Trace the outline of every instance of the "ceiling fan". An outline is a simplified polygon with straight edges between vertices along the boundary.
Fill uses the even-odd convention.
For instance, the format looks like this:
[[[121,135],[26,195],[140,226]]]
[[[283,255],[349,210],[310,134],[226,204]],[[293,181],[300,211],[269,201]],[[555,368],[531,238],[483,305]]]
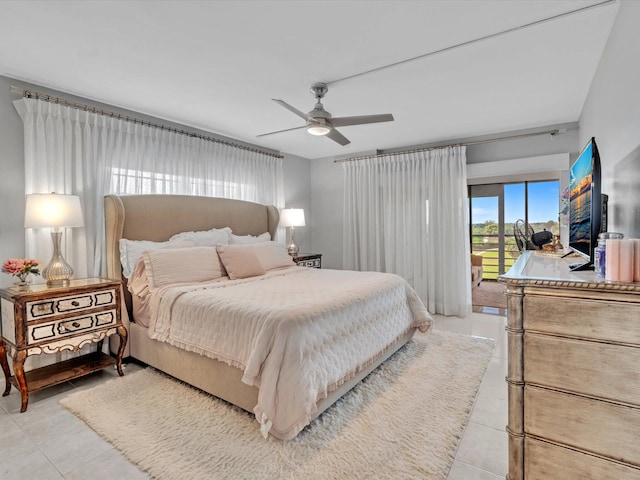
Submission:
[[[326,135],[327,137],[343,146],[347,145],[351,142],[335,128],[339,127],[393,121],[394,119],[392,114],[367,115],[332,118],[332,115],[324,109],[321,100],[329,90],[325,83],[315,83],[310,89],[316,99],[316,103],[313,110],[307,113],[301,111],[290,105],[282,100],[276,99],[272,100],[307,121],[306,125],[258,135],[259,137],[305,128],[310,134],[320,136]]]

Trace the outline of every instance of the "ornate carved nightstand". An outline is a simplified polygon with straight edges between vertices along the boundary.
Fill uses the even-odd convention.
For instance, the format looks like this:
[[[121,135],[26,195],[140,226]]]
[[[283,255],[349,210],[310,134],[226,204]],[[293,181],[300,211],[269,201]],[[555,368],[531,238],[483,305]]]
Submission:
[[[299,266],[309,267],[314,268],[321,268],[321,260],[322,254],[310,253],[300,253],[292,257],[295,263]]]
[[[3,396],[8,395],[12,384],[21,392],[22,399],[21,412],[26,412],[29,393],[100,370],[115,364],[119,374],[123,376],[122,357],[127,338],[127,332],[121,321],[121,287],[119,282],[106,279],[93,278],[74,280],[66,287],[48,287],[44,284],[32,286],[28,291],[20,291],[14,288],[0,289],[1,314],[0,365],[4,371],[6,384]],[[98,343],[97,351],[54,364],[24,372],[24,363],[28,356],[66,351],[76,351],[90,343]],[[104,339],[116,333],[120,338],[120,345],[116,359],[101,352]],[[8,352],[13,360],[13,376],[11,376],[7,359]]]

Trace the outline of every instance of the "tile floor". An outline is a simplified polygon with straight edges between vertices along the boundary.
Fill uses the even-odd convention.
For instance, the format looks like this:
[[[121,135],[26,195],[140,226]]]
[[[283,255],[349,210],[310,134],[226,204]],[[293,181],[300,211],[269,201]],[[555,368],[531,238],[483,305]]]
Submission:
[[[493,338],[496,342],[496,346],[484,377],[468,424],[460,444],[447,480],[505,480],[508,468],[508,440],[506,431],[507,417],[507,387],[505,379],[507,372],[507,338],[505,329],[506,319],[504,311],[497,314],[499,309],[483,307],[483,313],[476,311],[465,319],[453,317],[435,316],[434,328],[462,334]]]
[[[72,390],[88,388],[117,376],[116,371],[107,370],[31,394],[27,414],[20,414],[20,396],[14,388],[9,396],[0,398],[0,480],[114,480],[133,480],[150,478],[121,454],[65,409],[57,403]],[[506,358],[506,335],[504,329],[505,319],[502,315],[475,313],[465,319],[435,316],[435,328],[464,334],[495,338],[496,348],[482,383],[474,409],[456,455],[448,480],[504,480],[507,469],[507,438],[505,427],[507,419]],[[142,368],[133,362],[126,366],[127,373]]]

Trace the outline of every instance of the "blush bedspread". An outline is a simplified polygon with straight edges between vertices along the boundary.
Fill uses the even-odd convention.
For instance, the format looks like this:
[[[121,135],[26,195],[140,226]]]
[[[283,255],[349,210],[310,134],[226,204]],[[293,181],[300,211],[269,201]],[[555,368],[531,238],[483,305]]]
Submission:
[[[151,338],[225,362],[242,370],[244,383],[259,387],[258,401],[254,411],[265,439],[269,433],[284,440],[294,438],[314,417],[317,402],[375,360],[401,335],[416,327],[424,333],[431,327],[432,319],[418,296],[405,280],[393,274],[290,267],[269,272],[261,276],[238,280],[221,280],[195,285],[176,285],[159,288],[151,295],[149,334]]]

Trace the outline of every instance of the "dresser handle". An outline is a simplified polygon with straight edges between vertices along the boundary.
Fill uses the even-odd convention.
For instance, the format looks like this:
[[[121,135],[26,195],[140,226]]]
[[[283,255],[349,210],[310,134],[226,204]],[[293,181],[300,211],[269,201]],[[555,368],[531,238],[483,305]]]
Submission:
[[[78,328],[80,327],[80,323],[76,321],[72,323],[72,325],[74,328]]]
[[[72,301],[71,304],[72,306],[76,306],[76,307],[80,305],[78,301],[76,300]]]

